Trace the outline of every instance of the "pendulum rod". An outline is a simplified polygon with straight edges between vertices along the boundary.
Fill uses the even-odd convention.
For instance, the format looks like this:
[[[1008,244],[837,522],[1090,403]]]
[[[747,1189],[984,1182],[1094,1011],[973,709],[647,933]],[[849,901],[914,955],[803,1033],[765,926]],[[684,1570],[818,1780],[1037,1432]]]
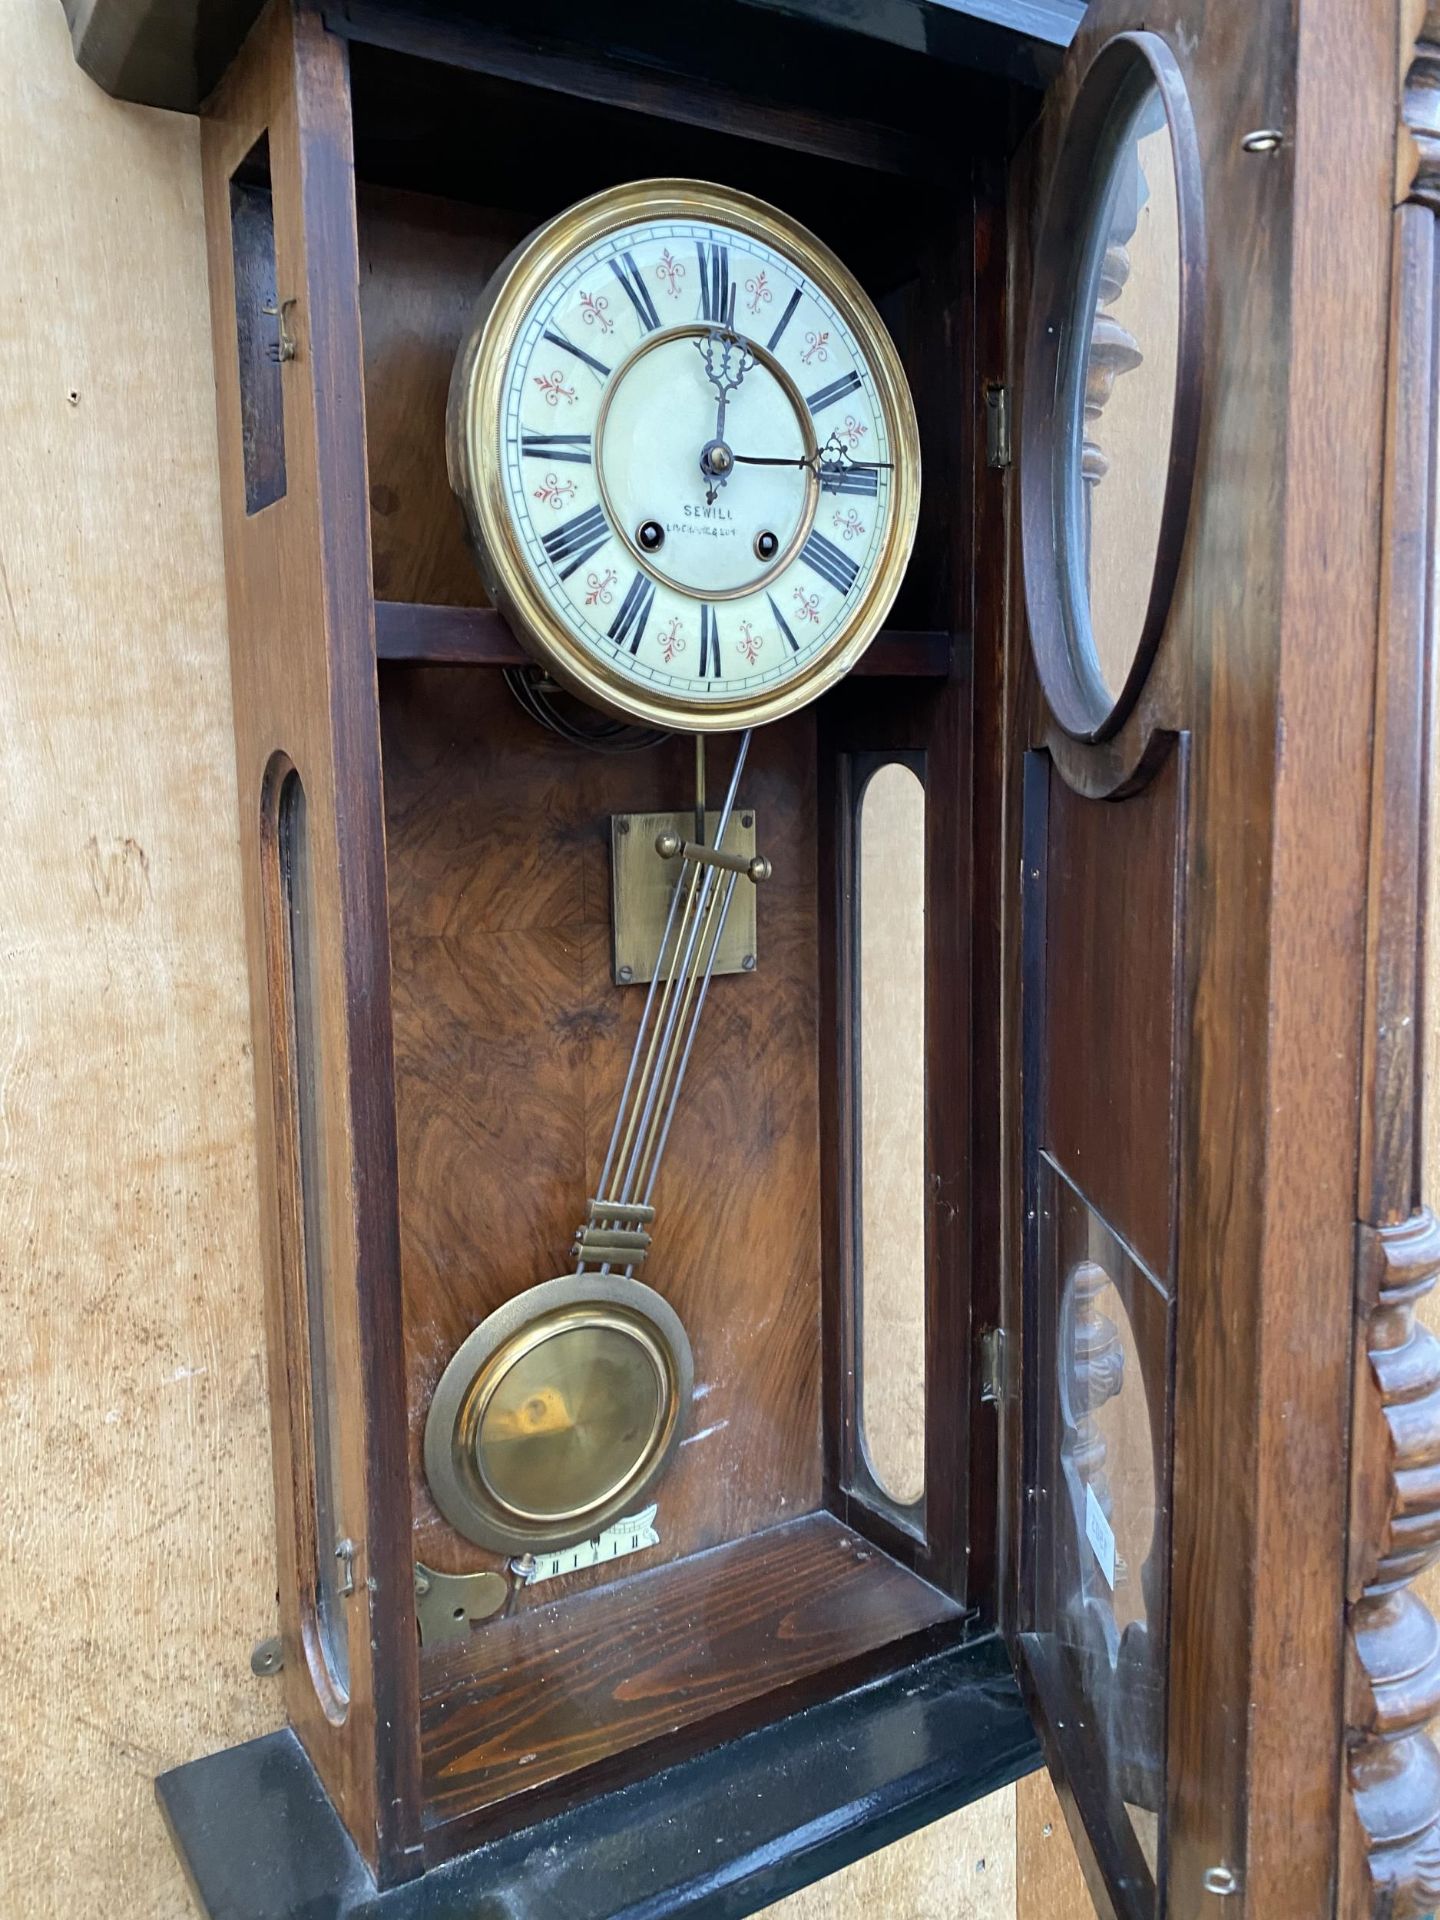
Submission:
[[[649,1075],[637,1092],[627,1132],[627,1148],[621,1156],[622,1176],[619,1198],[627,1202],[633,1197],[638,1160],[663,1078],[668,1080],[667,1069],[683,1005],[688,1004],[690,986],[700,962],[699,951],[706,912],[715,891],[716,871],[710,864],[694,867],[700,877],[698,889],[692,879],[691,888],[695,911],[683,949],[677,944],[677,957],[657,1022],[660,1038]],[[722,810],[717,824],[716,849],[722,848],[751,737],[747,730],[742,739]]]
[[[735,888],[742,873],[754,882],[768,875],[768,863],[726,852],[724,843],[752,736],[743,733],[717,825],[713,850],[704,845],[704,750],[697,752],[697,841],[688,845],[673,834],[661,835],[656,848],[666,859],[680,855],[688,870],[674,887],[654,971],[639,1024],[597,1191],[574,1250],[577,1274],[596,1264],[602,1274],[622,1264],[628,1276],[646,1255],[653,1212],[650,1197],[678,1102]]]

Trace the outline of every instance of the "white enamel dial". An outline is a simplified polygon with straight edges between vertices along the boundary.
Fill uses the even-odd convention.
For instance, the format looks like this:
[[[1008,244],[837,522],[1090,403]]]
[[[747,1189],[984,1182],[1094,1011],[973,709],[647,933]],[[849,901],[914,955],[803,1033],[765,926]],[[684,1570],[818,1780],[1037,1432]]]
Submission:
[[[678,183],[653,183],[666,211],[595,223],[569,247],[552,245],[505,328],[504,359],[491,373],[495,462],[506,546],[525,592],[499,592],[508,612],[519,597],[541,603],[521,627],[561,642],[560,671],[605,705],[681,725],[725,725],[727,715],[764,718],[820,691],[823,665],[879,625],[910,546],[917,482],[912,411],[889,339],[861,293],[815,241],[786,245],[788,223],[755,203]],[[673,203],[729,199],[741,210],[735,221]],[[476,391],[480,353],[462,361],[464,401]],[[479,517],[482,552],[497,544]]]

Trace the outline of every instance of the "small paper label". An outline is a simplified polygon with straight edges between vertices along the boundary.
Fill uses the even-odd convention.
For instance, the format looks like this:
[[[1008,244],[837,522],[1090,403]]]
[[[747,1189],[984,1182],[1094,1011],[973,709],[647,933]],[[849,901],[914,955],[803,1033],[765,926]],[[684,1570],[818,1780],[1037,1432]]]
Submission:
[[[1086,1484],[1086,1536],[1108,1585],[1113,1592],[1115,1584],[1115,1541],[1113,1531],[1091,1486]]]
[[[534,1555],[533,1570],[526,1573],[525,1585],[533,1585],[613,1560],[660,1544],[655,1524],[657,1506],[653,1505],[640,1513],[616,1522],[596,1538],[567,1549]]]

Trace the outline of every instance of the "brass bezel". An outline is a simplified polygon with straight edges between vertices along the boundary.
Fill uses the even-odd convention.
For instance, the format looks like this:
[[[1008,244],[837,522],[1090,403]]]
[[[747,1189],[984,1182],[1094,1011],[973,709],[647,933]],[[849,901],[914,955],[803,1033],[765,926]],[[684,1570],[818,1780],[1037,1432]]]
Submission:
[[[572,206],[533,233],[496,269],[453,367],[447,421],[447,455],[451,484],[461,501],[489,595],[527,650],[571,692],[612,715],[652,726],[701,733],[724,732],[766,723],[798,710],[852,669],[876,635],[896,597],[913,546],[919,504],[920,450],[914,406],[897,351],[877,311],[849,269],[805,227],[760,199],[704,181],[654,178],[609,189]],[[517,334],[541,290],[571,255],[629,224],[672,219],[707,220],[729,226],[787,254],[822,288],[854,335],[874,376],[895,466],[882,553],[851,616],[824,653],[795,678],[772,690],[731,700],[706,700],[639,687],[612,672],[574,637],[543,596],[505,504],[500,453],[505,373]]]

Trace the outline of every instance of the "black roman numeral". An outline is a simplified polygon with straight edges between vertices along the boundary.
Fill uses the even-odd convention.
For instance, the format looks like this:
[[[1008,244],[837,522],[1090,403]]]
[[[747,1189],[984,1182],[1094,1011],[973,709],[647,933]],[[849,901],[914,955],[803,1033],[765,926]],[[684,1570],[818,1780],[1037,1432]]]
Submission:
[[[843,595],[848,593],[858,575],[859,565],[818,531],[812,530],[800,552],[800,557],[824,579]]]
[[[792,652],[798,652],[799,644],[795,636],[773,596],[767,593],[767,599],[779,629]]]
[[[717,623],[713,606],[702,602],[700,632],[701,649],[700,660],[700,678],[721,677],[720,646]]]
[[[602,380],[607,378],[612,370],[608,365],[589,353],[569,339],[554,325],[545,329],[542,337],[570,354],[591,368]]]
[[[646,574],[637,570],[618,611],[608,630],[608,636],[618,647],[629,640],[629,650],[633,657],[637,652],[643,635],[655,592],[655,584]]]
[[[657,309],[631,254],[626,252],[617,260],[611,259],[612,269],[629,299],[643,330],[647,332],[657,329],[660,323]]]
[[[557,568],[560,579],[566,579],[605,545],[611,536],[611,531],[602,509],[597,505],[557,527],[543,537],[543,546],[548,557]],[[569,563],[561,566],[562,560]]]
[[[521,451],[523,456],[542,458],[552,461],[591,464],[592,458],[590,434],[558,434],[522,429],[520,436]]]
[[[853,370],[807,397],[805,403],[814,416],[842,398],[858,390],[862,384],[860,374]]]
[[[710,325],[727,326],[732,323],[735,298],[735,290],[729,276],[728,249],[724,244],[696,241],[700,278],[700,315]]]
[[[821,463],[819,470],[819,482],[822,491],[832,494],[878,497],[879,471],[875,467],[849,466],[840,464],[828,465]]]
[[[802,290],[797,287],[793,292],[774,329],[767,344],[767,350],[774,353],[800,301]]]

